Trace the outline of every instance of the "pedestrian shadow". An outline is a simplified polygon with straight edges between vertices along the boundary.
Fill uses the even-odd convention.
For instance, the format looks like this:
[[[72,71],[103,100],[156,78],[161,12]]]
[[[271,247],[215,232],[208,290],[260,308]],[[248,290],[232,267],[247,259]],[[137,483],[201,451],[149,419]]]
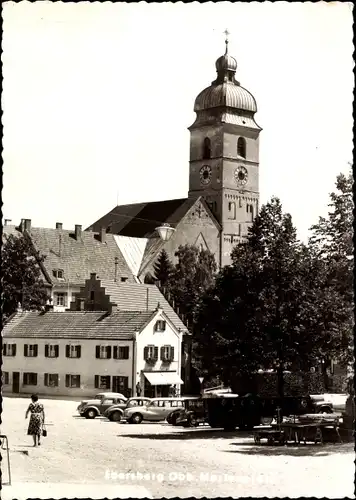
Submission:
[[[345,454],[353,452],[353,445],[349,443],[335,443],[319,444],[309,443],[297,445],[296,444],[278,445],[269,445],[265,443],[255,446],[251,443],[230,443],[231,446],[238,447],[238,449],[221,450],[224,452],[231,453],[237,453],[242,455],[257,456],[280,456],[303,457],[307,456],[310,457],[316,457],[327,456],[339,453]]]

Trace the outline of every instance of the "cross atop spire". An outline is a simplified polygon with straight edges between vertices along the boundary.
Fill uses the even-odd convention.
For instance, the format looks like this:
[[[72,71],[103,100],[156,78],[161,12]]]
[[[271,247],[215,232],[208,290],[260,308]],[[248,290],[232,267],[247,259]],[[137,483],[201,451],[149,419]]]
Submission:
[[[225,40],[226,47],[225,54],[226,56],[228,53],[228,45],[229,41],[228,37],[230,34],[230,33],[227,28],[223,33],[224,33],[226,37]]]

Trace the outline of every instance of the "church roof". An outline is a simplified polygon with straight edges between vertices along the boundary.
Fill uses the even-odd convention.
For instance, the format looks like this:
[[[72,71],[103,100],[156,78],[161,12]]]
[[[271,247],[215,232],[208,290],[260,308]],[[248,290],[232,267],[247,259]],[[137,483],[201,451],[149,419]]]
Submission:
[[[197,199],[189,198],[176,199],[117,206],[112,210],[90,226],[87,230],[100,231],[101,227],[110,228],[111,233],[118,234],[125,236],[144,238],[150,237],[158,226],[164,223],[168,223],[174,227],[194,204]]]

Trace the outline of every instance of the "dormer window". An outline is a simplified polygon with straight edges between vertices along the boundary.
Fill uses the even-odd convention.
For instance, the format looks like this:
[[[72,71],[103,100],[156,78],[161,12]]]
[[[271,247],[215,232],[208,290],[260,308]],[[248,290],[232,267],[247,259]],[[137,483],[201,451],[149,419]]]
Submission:
[[[237,153],[239,157],[246,158],[246,140],[242,137],[241,136],[238,140],[237,145]]]
[[[203,159],[210,159],[211,157],[211,142],[209,138],[207,136],[204,140],[203,145]]]
[[[64,270],[60,269],[54,269],[53,272],[53,276],[58,279],[63,279],[64,281]]]
[[[162,320],[158,320],[155,325],[155,331],[158,332],[162,332],[166,330],[166,321]]]

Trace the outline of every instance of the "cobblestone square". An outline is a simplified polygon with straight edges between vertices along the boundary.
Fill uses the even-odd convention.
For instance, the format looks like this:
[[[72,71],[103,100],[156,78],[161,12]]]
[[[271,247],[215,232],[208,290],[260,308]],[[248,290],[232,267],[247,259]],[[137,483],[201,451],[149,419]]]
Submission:
[[[294,497],[307,496],[335,498],[345,497],[354,498],[354,452],[352,443],[342,444],[308,445],[282,447],[255,445],[251,433],[237,431],[229,432],[214,430],[207,426],[191,429],[170,426],[166,423],[144,423],[137,425],[111,422],[103,418],[87,420],[78,416],[76,410],[79,401],[46,399],[41,400],[45,407],[48,433],[39,448],[32,448],[32,438],[26,435],[28,421],[24,417],[29,402],[27,398],[5,398],[3,402],[2,426],[1,433],[7,435],[9,440],[12,478],[12,487],[7,485],[6,454],[3,450],[3,499],[36,497],[43,498],[59,498],[70,495],[93,498],[108,497],[149,497],[153,498],[194,497]]]

